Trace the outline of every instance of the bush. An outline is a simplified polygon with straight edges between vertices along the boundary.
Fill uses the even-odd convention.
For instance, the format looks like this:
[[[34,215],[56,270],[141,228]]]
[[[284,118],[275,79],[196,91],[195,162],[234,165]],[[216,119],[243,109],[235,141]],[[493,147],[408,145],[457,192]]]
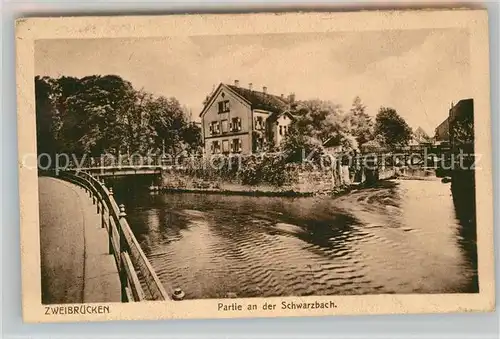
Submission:
[[[289,181],[291,177],[289,169],[285,160],[280,154],[265,155],[265,154],[261,156],[250,156],[244,159],[239,173],[239,177],[242,184],[247,185],[268,184],[274,186],[282,186]]]

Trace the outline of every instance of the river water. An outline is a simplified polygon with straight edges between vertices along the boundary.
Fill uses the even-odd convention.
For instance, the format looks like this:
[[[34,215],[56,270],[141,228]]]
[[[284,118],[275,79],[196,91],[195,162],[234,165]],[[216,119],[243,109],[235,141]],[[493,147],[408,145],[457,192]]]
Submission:
[[[129,223],[162,282],[169,288],[182,287],[187,299],[202,298],[276,296],[327,295],[398,293],[435,293],[478,292],[474,232],[457,220],[449,185],[438,181],[404,180],[385,182],[378,187],[358,190],[337,198],[323,197],[292,198],[194,194],[189,193],[152,194],[145,192],[121,195],[126,203]]]

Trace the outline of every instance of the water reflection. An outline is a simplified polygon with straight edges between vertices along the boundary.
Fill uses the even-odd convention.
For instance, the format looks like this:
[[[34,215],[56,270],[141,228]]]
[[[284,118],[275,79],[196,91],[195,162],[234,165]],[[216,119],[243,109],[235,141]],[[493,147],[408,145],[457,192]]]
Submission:
[[[234,196],[194,194],[121,194],[121,199],[127,199],[129,223],[162,281],[166,284],[183,287],[187,298],[203,298],[325,294],[422,293],[477,292],[477,277],[474,255],[462,245],[474,243],[475,231],[463,232],[455,213],[449,185],[436,181],[386,182],[378,187],[362,190],[337,198],[289,198]]]

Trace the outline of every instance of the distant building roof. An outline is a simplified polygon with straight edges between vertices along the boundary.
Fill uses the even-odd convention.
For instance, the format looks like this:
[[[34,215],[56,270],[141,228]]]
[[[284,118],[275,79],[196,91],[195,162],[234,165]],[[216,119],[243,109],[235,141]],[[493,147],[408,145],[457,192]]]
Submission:
[[[336,134],[335,136],[330,137],[326,140],[324,141],[322,145],[327,148],[332,147],[336,147],[341,145],[341,139],[340,134]]]
[[[297,119],[298,118],[294,115],[288,110],[283,110],[285,111],[275,112],[271,113],[267,118],[268,121],[276,121],[280,116],[285,115],[286,115],[293,121]]]
[[[289,100],[283,97],[270,94],[241,87],[233,85],[225,85],[228,87],[250,103],[253,109],[260,109],[273,112],[280,112],[286,109],[288,106]]]
[[[458,118],[473,117],[473,109],[474,111],[473,103],[473,99],[468,98],[470,99],[463,99],[461,100],[456,104],[452,106],[449,112],[449,116],[451,122],[452,121]]]

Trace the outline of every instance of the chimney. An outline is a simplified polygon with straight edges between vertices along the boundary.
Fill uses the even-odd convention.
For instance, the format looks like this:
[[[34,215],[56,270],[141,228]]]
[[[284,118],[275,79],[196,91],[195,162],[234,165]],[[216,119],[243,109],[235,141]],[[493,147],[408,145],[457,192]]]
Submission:
[[[279,96],[283,99],[284,99],[284,95],[283,93]]]
[[[295,101],[295,93],[290,93],[289,98],[290,103],[294,103]]]
[[[253,89],[253,84],[251,83],[248,84],[248,89],[251,90]]]
[[[239,80],[234,80],[234,85],[235,87],[239,87]]]
[[[265,86],[263,86],[263,93],[267,94],[267,87]]]

